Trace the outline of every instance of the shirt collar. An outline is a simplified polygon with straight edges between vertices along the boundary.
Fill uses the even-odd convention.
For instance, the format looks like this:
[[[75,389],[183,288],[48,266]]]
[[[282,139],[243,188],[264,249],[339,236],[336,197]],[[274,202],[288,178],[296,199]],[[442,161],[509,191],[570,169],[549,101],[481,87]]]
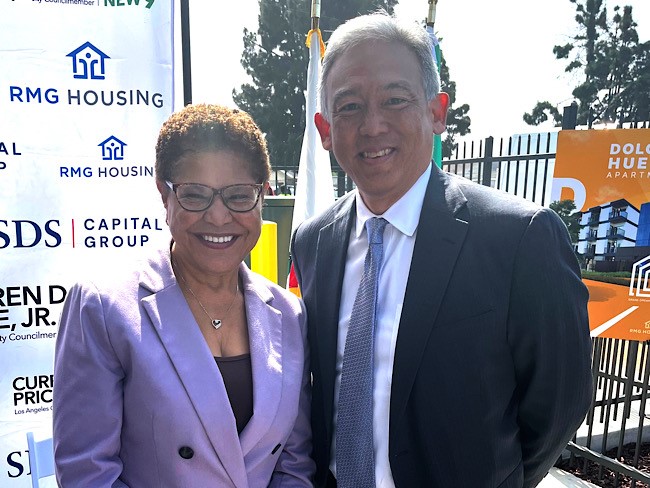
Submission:
[[[364,230],[366,221],[371,218],[376,217],[382,217],[387,220],[390,224],[402,233],[410,237],[414,235],[419,221],[423,202],[428,182],[432,171],[431,162],[424,172],[407,192],[385,212],[381,215],[376,215],[371,212],[363,201],[358,192],[355,199],[356,205],[356,224],[355,233],[357,240]]]

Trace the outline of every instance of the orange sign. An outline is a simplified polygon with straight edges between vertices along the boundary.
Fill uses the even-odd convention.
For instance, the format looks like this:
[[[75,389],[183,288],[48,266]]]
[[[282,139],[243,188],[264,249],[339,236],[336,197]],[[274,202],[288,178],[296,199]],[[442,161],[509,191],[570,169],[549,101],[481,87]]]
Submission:
[[[650,129],[619,129],[611,130],[563,131],[559,132],[551,200],[574,200],[577,211],[581,211],[581,227],[577,247],[584,269],[584,281],[590,292],[589,317],[592,336],[644,341],[650,339]]]

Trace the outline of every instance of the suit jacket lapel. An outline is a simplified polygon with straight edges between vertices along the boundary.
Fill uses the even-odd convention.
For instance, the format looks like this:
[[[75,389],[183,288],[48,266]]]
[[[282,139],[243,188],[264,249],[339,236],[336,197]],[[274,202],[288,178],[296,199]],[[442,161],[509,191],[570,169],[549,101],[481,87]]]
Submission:
[[[273,298],[271,291],[242,264],[242,274],[246,304],[253,379],[253,386],[254,412],[253,416],[241,434],[241,446],[244,456],[256,446],[265,433],[270,432],[272,423],[277,415],[282,395],[283,354],[282,343],[282,312],[269,304]]]
[[[231,478],[235,486],[247,486],[247,476],[233,412],[230,408],[224,408],[219,412],[214,411],[220,406],[229,406],[229,399],[215,361],[199,329],[195,324],[195,320],[173,275],[168,253],[160,259],[167,260],[155,263],[151,269],[143,274],[141,285],[154,293],[142,299],[143,305],[183,385],[201,423],[221,463]],[[156,267],[161,267],[161,274],[157,273]]]
[[[404,413],[407,401],[426,346],[437,317],[440,305],[466,235],[468,224],[465,210],[466,200],[459,188],[442,172],[435,165],[428,185],[418,226],[416,239],[400,322],[396,345],[390,406],[390,433],[396,432],[396,421]]]
[[[321,229],[318,239],[316,257],[316,293],[318,306],[312,323],[316,325],[316,337],[319,353],[319,363],[323,385],[324,401],[324,411],[328,438],[331,438],[332,428],[334,394],[336,363],[339,312],[341,296],[341,289],[345,268],[345,263],[351,228],[355,214],[354,198],[348,197],[340,208],[337,218],[328,225]]]

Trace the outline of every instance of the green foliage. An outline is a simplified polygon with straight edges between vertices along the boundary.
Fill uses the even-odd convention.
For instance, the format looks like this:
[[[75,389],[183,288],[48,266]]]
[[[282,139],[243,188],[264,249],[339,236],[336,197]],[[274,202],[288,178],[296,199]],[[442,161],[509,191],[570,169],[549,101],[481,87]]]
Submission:
[[[578,236],[580,228],[580,214],[574,210],[576,210],[575,202],[572,200],[567,199],[567,200],[556,201],[549,203],[549,208],[555,211],[563,221],[567,227],[572,242],[575,243],[578,241]]]
[[[266,135],[272,164],[277,165],[298,166],[305,123],[305,92],[308,61],[308,50],[305,45],[306,35],[311,26],[310,11],[311,3],[303,0],[259,0],[260,8],[258,31],[244,30],[244,49],[241,62],[251,81],[233,90],[233,99],[237,106],[251,114]],[[391,13],[399,0],[329,0],[321,6],[320,28],[326,43],[333,30],[343,22],[360,14],[369,13],[381,8]],[[449,93],[452,106],[447,120],[448,124],[447,136],[443,143],[443,156],[450,155],[453,148],[455,135],[466,135],[469,131],[468,105],[453,106],[456,95],[455,83],[450,80],[447,67],[443,57],[441,71],[442,89]],[[426,14],[425,4],[423,4],[423,19]]]
[[[556,126],[561,124],[562,116],[556,107],[546,101],[544,102],[538,102],[536,106],[533,109],[531,113],[525,113],[523,116],[523,120],[530,125],[538,125],[548,120],[550,114],[553,119]]]
[[[445,137],[442,141],[442,158],[450,158],[457,145],[456,137],[465,135],[471,132],[470,128],[471,120],[467,114],[470,108],[469,104],[464,104],[456,106],[456,83],[451,80],[448,65],[442,52],[440,69],[441,89],[449,95],[450,103],[447,119],[447,128],[445,133]]]
[[[605,96],[605,101],[610,103],[604,109],[604,118],[608,120],[618,120],[619,124],[629,121],[650,119],[650,40],[640,44],[636,29],[637,25],[632,18],[632,7],[625,6],[621,15],[619,7],[615,8],[613,37],[620,46],[618,52],[610,53],[612,61],[609,79],[611,83]]]
[[[614,14],[609,21],[604,0],[568,0],[576,6],[575,20],[578,25],[578,32],[568,44],[553,47],[553,52],[558,60],[567,60],[565,71],[579,73],[583,79],[571,92],[578,102],[577,124],[591,126],[595,123],[616,123],[620,126],[625,122],[650,120],[650,41],[640,44],[631,6],[613,7]],[[553,105],[547,101],[537,103],[532,112],[524,114],[524,121],[531,125],[538,125],[548,119],[545,109],[553,115],[557,126],[562,121],[550,109]]]
[[[584,279],[614,284],[626,286],[630,286],[631,273],[627,272],[602,272],[590,271],[583,269],[581,271],[581,277]]]
[[[293,0],[273,1],[264,0],[260,2],[259,30],[255,32],[244,29],[244,49],[241,62],[246,72],[251,78],[251,82],[241,86],[239,91],[233,89],[233,99],[240,108],[251,114],[267,137],[272,164],[288,164],[298,160],[304,122],[304,91],[306,83],[307,50],[305,46],[305,38],[310,26],[309,7],[304,1]]]
[[[599,276],[604,277],[630,279],[631,277],[631,272],[627,271],[606,272],[602,272],[592,271],[583,270],[582,273],[583,277],[592,277]]]

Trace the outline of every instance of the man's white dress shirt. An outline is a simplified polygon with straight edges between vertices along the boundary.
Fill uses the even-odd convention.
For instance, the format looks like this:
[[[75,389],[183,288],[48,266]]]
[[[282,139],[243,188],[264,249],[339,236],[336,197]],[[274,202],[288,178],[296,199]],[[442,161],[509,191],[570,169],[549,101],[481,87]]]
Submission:
[[[352,309],[363,271],[365,256],[368,248],[367,233],[365,227],[366,221],[373,217],[382,217],[387,220],[383,240],[383,263],[380,274],[374,347],[373,433],[375,460],[375,479],[377,488],[394,488],[388,454],[388,433],[392,373],[397,335],[420,214],[431,171],[431,164],[407,193],[381,215],[374,215],[367,207],[358,193],[356,197],[356,220],[352,227],[347,254],[339,315],[333,425],[336,432],[337,409],[344,350]],[[336,433],[333,434],[330,470],[336,475],[335,448]]]

